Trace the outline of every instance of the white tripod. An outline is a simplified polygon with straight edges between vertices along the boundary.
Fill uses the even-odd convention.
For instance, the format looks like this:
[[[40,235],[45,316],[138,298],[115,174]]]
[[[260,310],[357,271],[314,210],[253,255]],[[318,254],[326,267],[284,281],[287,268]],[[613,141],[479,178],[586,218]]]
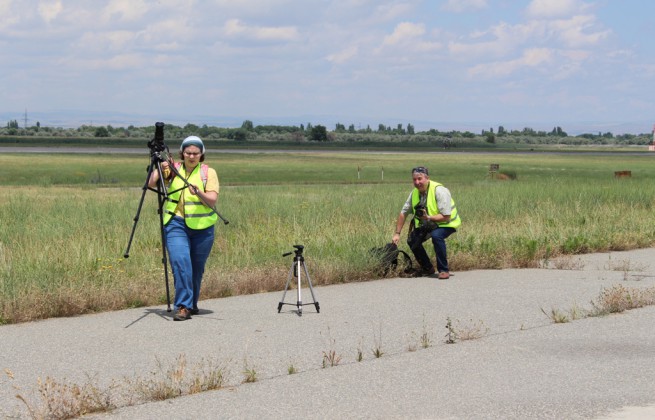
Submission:
[[[293,261],[286,283],[282,298],[278,305],[278,312],[279,314],[283,305],[296,305],[298,315],[302,317],[302,305],[309,305],[313,304],[315,306],[317,313],[320,313],[320,309],[318,301],[316,301],[310,276],[305,265],[304,258],[302,255],[304,247],[303,245],[293,245],[296,251],[284,253],[283,256],[288,256],[295,252],[295,255]],[[297,303],[285,303],[284,301],[292,276],[297,277]],[[311,295],[314,302],[302,304],[301,287],[301,279],[303,271],[306,276]]]

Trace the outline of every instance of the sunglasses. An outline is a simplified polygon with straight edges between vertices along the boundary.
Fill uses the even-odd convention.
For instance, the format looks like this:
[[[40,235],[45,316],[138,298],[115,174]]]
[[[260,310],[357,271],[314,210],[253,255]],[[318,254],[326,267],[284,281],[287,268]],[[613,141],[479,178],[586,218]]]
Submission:
[[[426,167],[420,166],[412,169],[412,174],[417,173],[421,173],[427,175],[428,175],[428,170]]]

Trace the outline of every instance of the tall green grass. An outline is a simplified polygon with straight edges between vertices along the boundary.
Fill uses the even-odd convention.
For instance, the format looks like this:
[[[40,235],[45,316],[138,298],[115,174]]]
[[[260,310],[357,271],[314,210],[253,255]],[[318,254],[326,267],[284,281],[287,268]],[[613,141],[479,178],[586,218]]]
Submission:
[[[314,284],[369,280],[376,276],[368,250],[390,241],[398,211],[412,188],[409,170],[415,165],[428,165],[434,178],[452,189],[464,226],[448,240],[452,271],[480,268],[533,267],[543,260],[557,255],[648,247],[655,243],[655,225],[651,222],[655,193],[653,160],[650,155],[621,157],[556,155],[300,153],[281,154],[209,154],[207,162],[218,171],[221,182],[218,209],[230,222],[229,226],[219,223],[213,252],[208,262],[202,294],[204,298],[282,289],[293,257],[281,257],[296,244],[303,244]],[[141,196],[149,157],[145,156],[1,155],[0,247],[0,322],[18,322],[33,319],[164,303],[165,297],[156,195],[147,191],[128,259],[123,258]],[[488,176],[489,163],[499,163],[502,169],[516,172],[516,181],[502,181]],[[633,170],[631,179],[614,179],[613,170]]]

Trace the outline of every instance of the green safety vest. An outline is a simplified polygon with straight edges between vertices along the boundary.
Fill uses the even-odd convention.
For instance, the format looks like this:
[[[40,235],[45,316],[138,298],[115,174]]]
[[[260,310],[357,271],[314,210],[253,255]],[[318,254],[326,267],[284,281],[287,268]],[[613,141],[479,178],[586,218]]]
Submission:
[[[175,176],[169,186],[169,190],[176,191],[169,195],[165,204],[164,223],[166,225],[175,214],[175,210],[183,193],[184,200],[184,217],[185,223],[189,228],[198,230],[207,228],[214,225],[218,218],[217,213],[212,209],[205,205],[197,195],[190,194],[184,194],[188,189],[183,187],[186,185],[181,177]],[[177,168],[180,175],[186,178],[188,183],[200,187],[204,193],[206,180],[202,178],[201,166],[207,166],[198,164],[187,178],[184,165],[181,165]]]
[[[430,180],[427,192],[427,214],[431,216],[439,214],[435,192],[436,187],[443,185],[435,181]],[[461,226],[461,220],[458,215],[457,209],[454,201],[451,195],[451,208],[452,208],[450,221],[447,223],[436,223],[440,227],[449,227],[457,229]],[[420,192],[416,187],[412,193],[412,207],[413,209],[420,203]],[[415,227],[419,227],[419,218],[414,218]]]

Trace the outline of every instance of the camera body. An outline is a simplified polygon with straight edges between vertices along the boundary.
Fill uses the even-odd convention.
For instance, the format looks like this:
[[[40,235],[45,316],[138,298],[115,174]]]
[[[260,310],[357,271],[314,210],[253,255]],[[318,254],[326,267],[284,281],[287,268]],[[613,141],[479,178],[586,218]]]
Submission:
[[[152,140],[148,142],[148,146],[153,153],[158,152],[162,152],[168,149],[164,142],[164,122],[155,122],[155,134]]]
[[[427,210],[425,206],[420,204],[418,204],[414,209],[414,213],[415,217],[420,218],[425,216],[426,214],[427,216]]]

